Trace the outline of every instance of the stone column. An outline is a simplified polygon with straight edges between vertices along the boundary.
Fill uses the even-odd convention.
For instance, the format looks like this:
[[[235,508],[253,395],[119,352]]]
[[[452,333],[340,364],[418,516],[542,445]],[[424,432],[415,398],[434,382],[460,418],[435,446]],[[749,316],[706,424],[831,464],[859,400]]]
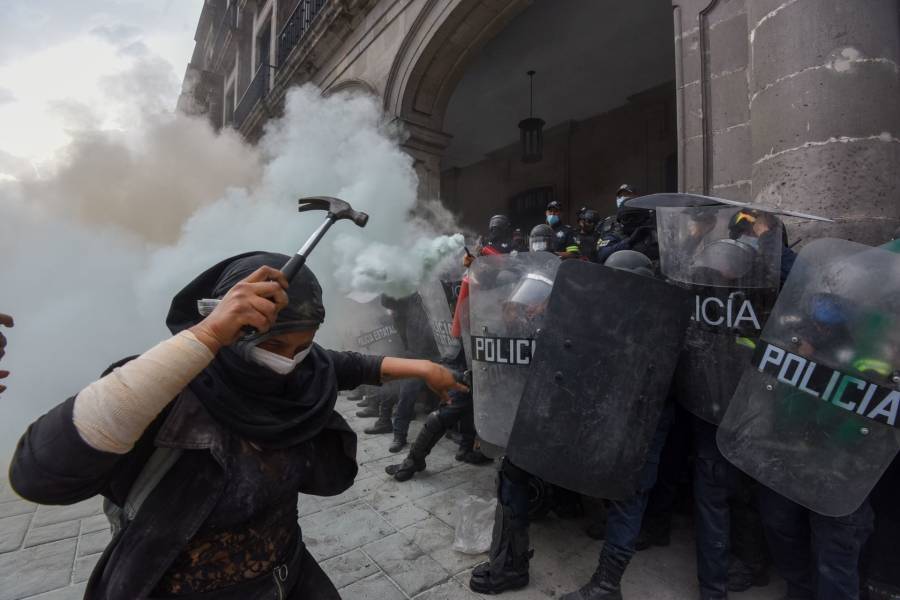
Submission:
[[[449,144],[451,135],[438,131],[404,120],[403,126],[408,136],[402,147],[414,158],[414,167],[419,180],[418,195],[420,199],[436,200],[441,198],[440,182],[441,176],[440,162],[442,154]]]
[[[750,47],[749,92],[752,135],[752,195],[754,202],[832,217],[838,222],[833,225],[799,221],[792,229],[792,235],[808,239],[826,236],[846,238],[879,245],[900,222],[900,36],[898,0],[755,0],[747,3]]]

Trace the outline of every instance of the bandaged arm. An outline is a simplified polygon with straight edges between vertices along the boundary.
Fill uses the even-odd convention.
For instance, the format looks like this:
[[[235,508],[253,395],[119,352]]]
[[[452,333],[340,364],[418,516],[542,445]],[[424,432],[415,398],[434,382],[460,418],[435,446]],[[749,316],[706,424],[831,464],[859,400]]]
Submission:
[[[84,388],[75,398],[73,410],[73,422],[81,438],[94,449],[123,455],[130,450],[155,418],[214,358],[214,353],[190,331],[184,331],[158,344],[138,357]]]

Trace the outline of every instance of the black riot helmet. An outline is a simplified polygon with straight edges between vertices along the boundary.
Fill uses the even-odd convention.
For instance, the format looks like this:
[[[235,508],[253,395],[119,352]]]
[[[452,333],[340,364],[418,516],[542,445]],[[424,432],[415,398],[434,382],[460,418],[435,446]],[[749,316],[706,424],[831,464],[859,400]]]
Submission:
[[[604,265],[613,268],[623,270],[650,277],[654,276],[652,261],[645,255],[639,252],[632,250],[620,250],[611,254],[604,263]]]
[[[655,211],[643,208],[630,207],[626,205],[619,208],[616,214],[616,219],[622,225],[623,233],[627,236],[632,234],[638,227],[654,225]]]
[[[534,252],[541,251],[550,251],[554,237],[554,233],[551,227],[546,224],[539,224],[532,229],[530,233],[529,246],[530,251]]]
[[[590,231],[593,231],[598,225],[600,220],[600,216],[598,212],[594,210],[589,208],[584,208],[581,212],[579,216],[579,221],[584,221]]]
[[[495,215],[490,218],[488,228],[490,233],[494,236],[503,236],[509,233],[511,229],[511,222],[506,215]]]

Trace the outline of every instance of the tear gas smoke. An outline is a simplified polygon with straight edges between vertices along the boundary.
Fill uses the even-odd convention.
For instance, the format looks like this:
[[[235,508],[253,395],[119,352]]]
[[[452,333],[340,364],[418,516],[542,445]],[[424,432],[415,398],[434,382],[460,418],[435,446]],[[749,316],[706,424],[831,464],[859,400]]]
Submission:
[[[372,217],[365,230],[339,222],[309,260],[325,291],[326,308],[339,305],[328,300],[354,291],[404,296],[448,260],[458,261],[463,244],[462,235],[441,235],[458,231],[449,212],[437,202],[417,202],[417,181],[410,157],[400,149],[396,135],[372,98],[341,93],[323,99],[318,89],[307,86],[288,93],[284,118],[270,122],[257,148],[244,145],[233,133],[215,134],[204,121],[173,115],[144,119],[138,133],[81,132],[69,148],[61,166],[49,178],[0,181],[0,282],[0,311],[14,315],[16,322],[2,366],[12,372],[0,402],[0,456],[8,456],[26,424],[97,377],[111,361],[141,352],[168,335],[163,323],[172,296],[201,271],[230,254],[262,249],[292,254],[324,218],[324,213],[296,213],[296,199],[311,195],[338,196]],[[334,344],[353,316],[330,311],[318,339],[325,345]]]

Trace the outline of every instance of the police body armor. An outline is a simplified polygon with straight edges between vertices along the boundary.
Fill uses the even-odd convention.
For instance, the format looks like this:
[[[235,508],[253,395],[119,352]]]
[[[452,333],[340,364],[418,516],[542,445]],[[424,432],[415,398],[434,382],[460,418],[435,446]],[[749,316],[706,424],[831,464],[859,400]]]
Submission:
[[[718,446],[726,458],[755,479],[793,501],[826,516],[843,516],[859,508],[900,448],[900,255],[885,250],[838,239],[819,239],[808,244],[799,255],[764,330],[751,365],[746,368],[718,431]]]
[[[691,294],[656,279],[587,262],[569,260],[559,268],[543,324],[536,341],[537,352],[530,368],[507,450],[510,459],[521,468],[562,487],[594,497],[622,499],[633,495],[664,405],[689,319]]]
[[[691,413],[713,424],[720,422],[744,369],[752,357],[756,343],[778,294],[782,245],[781,222],[772,217],[769,230],[764,235],[754,235],[748,223],[740,221],[742,209],[726,206],[703,206],[699,207],[657,207],[657,221],[661,272],[665,278],[693,295],[690,311],[691,321],[686,334],[674,381],[674,391],[679,402]]]
[[[502,447],[506,446],[532,360],[535,343],[534,338],[542,324],[547,302],[560,261],[559,257],[547,252],[529,252],[494,256],[481,256],[473,263],[469,275],[470,359],[471,357],[475,427],[480,437],[491,445]]]

